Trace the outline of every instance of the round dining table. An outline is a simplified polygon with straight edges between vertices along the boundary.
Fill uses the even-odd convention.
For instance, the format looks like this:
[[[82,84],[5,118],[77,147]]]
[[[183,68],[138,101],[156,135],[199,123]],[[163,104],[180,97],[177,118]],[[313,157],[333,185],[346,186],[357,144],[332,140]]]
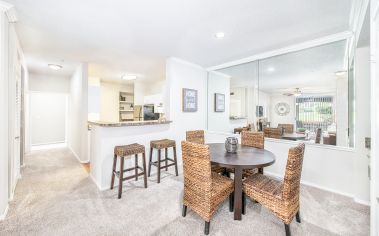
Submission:
[[[246,169],[263,168],[272,165],[275,161],[275,155],[271,152],[264,149],[260,149],[248,146],[238,144],[237,152],[233,153],[230,153],[225,150],[225,143],[211,143],[213,144],[208,144],[209,146],[211,158],[211,162],[220,166],[223,167],[234,169],[234,220],[242,220],[242,190],[243,170]]]

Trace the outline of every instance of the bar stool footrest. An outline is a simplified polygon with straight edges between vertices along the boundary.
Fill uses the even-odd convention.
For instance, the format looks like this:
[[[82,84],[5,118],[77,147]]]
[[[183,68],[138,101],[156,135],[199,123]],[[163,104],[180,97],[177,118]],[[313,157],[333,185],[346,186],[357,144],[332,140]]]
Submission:
[[[125,172],[134,171],[135,169],[135,167],[131,168],[129,168],[122,171]],[[120,171],[114,171],[115,174],[118,178],[120,174]],[[143,173],[143,168],[139,166],[137,168],[142,171],[142,175]]]

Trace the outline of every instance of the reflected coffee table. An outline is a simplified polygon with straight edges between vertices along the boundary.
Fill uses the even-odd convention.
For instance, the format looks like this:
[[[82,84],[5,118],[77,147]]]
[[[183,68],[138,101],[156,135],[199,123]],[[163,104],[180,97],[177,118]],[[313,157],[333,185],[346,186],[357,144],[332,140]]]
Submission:
[[[272,165],[275,161],[275,155],[270,151],[247,146],[239,145],[236,153],[230,153],[226,152],[224,143],[213,143],[209,145],[211,157],[211,162],[218,165],[222,167],[230,168],[234,169],[234,220],[242,220],[242,174],[244,169],[248,169],[261,168],[266,167]]]

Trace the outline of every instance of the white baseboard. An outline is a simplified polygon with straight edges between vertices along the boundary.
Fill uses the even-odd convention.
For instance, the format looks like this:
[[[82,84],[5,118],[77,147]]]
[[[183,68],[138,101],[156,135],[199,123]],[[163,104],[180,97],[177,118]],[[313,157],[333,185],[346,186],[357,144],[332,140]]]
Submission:
[[[92,175],[91,172],[89,175],[91,179],[96,185],[100,191],[103,191],[111,189],[109,188],[111,187],[102,187],[97,183],[95,179]]]
[[[370,206],[371,205],[369,201],[362,200],[357,198],[354,198],[354,201],[358,203],[363,205]]]
[[[353,195],[348,193],[339,191],[329,188],[325,187],[306,181],[301,181],[301,184],[319,189],[323,190],[324,191],[330,192],[344,196],[348,197],[352,199],[357,203],[365,205],[370,205],[370,203],[366,201],[355,198]],[[283,176],[271,172],[265,171],[264,173],[270,176],[278,178],[283,179]]]
[[[79,163],[84,164],[91,162],[89,161],[91,160],[81,161],[79,157],[73,149],[69,146],[68,147],[69,149],[73,154],[79,162]]]
[[[9,209],[9,206],[8,203],[4,211],[0,216],[0,221],[5,219]]]

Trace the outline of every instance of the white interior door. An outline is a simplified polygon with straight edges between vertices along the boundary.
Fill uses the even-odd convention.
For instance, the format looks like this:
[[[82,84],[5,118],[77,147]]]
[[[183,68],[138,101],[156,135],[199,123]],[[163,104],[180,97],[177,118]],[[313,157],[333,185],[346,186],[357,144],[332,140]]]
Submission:
[[[30,95],[30,118],[31,140],[31,146],[42,145],[60,143],[66,143],[67,100],[67,94],[56,93],[32,92]]]

